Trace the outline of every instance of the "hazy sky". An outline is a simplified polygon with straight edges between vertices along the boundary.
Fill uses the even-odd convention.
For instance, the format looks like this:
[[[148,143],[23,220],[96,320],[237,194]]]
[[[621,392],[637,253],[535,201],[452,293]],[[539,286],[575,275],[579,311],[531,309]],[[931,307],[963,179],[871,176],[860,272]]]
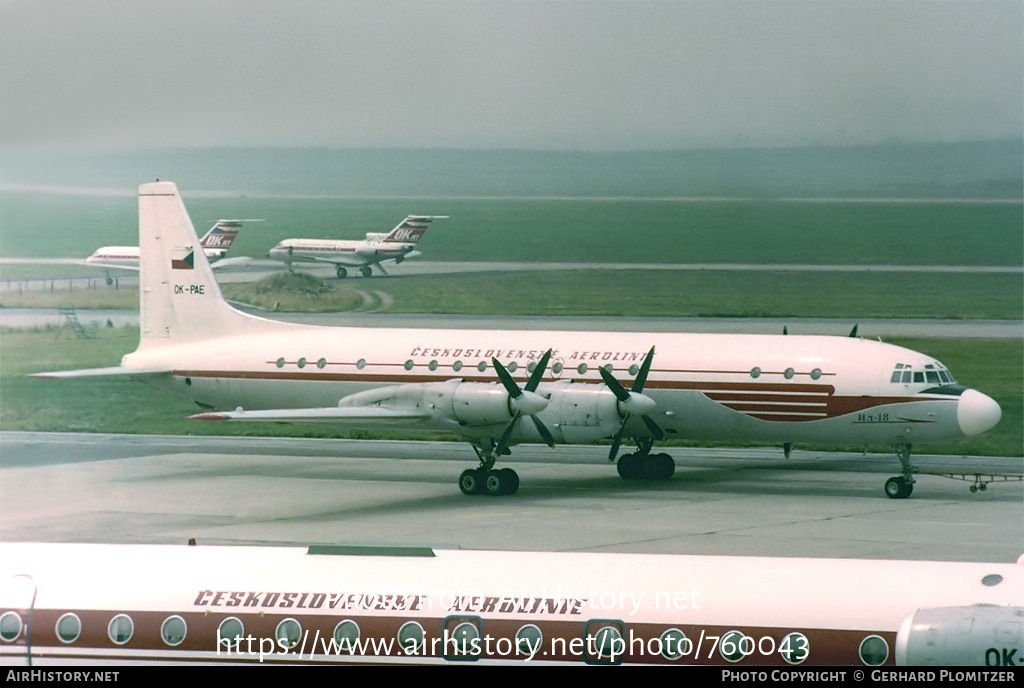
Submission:
[[[0,0],[0,147],[113,148],[226,145],[510,148],[616,150],[748,145],[841,144],[894,140],[935,141],[1021,136],[1024,123],[1024,0],[879,1],[501,0]]]

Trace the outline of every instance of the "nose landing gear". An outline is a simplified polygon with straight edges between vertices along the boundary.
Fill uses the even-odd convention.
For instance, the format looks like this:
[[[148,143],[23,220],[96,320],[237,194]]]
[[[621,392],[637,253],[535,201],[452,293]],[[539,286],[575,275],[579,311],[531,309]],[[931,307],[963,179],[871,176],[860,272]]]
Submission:
[[[915,481],[912,473],[917,469],[909,464],[911,448],[911,444],[902,444],[895,447],[896,453],[901,465],[902,471],[902,475],[889,478],[886,482],[884,489],[886,496],[892,499],[903,499],[907,498],[911,495]]]

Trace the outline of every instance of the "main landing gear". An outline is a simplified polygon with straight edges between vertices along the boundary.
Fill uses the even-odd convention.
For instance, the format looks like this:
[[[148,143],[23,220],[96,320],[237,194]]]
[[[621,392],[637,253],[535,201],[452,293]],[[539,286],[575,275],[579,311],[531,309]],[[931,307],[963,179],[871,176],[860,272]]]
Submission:
[[[464,495],[482,495],[495,496],[512,495],[518,490],[520,482],[518,474],[512,469],[508,468],[497,469],[481,467],[476,469],[466,469],[459,478],[459,487]]]
[[[512,495],[518,490],[520,483],[518,474],[511,468],[494,469],[494,465],[500,453],[511,453],[506,449],[502,452],[498,447],[492,446],[487,450],[473,443],[473,448],[481,463],[480,467],[463,471],[458,482],[461,492],[466,495],[480,495],[495,496]]]
[[[916,468],[910,465],[909,461],[911,449],[911,445],[907,444],[896,445],[896,452],[902,468],[902,475],[890,478],[886,481],[884,489],[886,496],[892,499],[903,499],[907,498],[911,495],[915,481],[913,473]]]
[[[638,452],[622,455],[617,462],[617,471],[622,479],[631,480],[664,481],[670,479],[674,473],[675,465],[674,460],[667,454],[649,454],[653,444],[650,440],[638,441]]]

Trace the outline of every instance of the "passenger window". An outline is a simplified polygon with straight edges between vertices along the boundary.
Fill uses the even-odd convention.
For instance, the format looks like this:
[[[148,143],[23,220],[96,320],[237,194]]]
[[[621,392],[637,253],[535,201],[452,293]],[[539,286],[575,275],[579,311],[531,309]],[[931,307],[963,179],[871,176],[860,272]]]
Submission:
[[[131,618],[124,614],[120,614],[111,619],[108,625],[108,637],[116,644],[122,645],[128,642],[132,637],[134,630],[134,625]]]

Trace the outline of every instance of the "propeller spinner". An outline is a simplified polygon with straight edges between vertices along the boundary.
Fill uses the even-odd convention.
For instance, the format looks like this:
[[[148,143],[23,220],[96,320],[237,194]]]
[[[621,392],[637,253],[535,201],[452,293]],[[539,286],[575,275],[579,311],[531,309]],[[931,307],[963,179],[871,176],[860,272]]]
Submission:
[[[523,389],[520,388],[505,368],[496,358],[492,358],[492,363],[502,383],[509,395],[509,405],[514,414],[498,442],[495,450],[496,454],[507,454],[509,438],[523,415],[527,415],[532,421],[541,437],[550,448],[555,446],[553,436],[536,415],[545,409],[549,400],[535,392],[543,376],[552,353],[550,349],[542,356]]]
[[[664,432],[648,414],[656,408],[656,401],[641,393],[647,379],[655,350],[652,346],[645,358],[630,390],[626,390],[606,368],[599,368],[600,373],[606,385],[616,397],[619,410],[623,417],[622,422],[613,440],[609,456],[609,461],[615,461],[628,421],[634,416],[639,415],[654,438],[660,440],[664,438]]]

